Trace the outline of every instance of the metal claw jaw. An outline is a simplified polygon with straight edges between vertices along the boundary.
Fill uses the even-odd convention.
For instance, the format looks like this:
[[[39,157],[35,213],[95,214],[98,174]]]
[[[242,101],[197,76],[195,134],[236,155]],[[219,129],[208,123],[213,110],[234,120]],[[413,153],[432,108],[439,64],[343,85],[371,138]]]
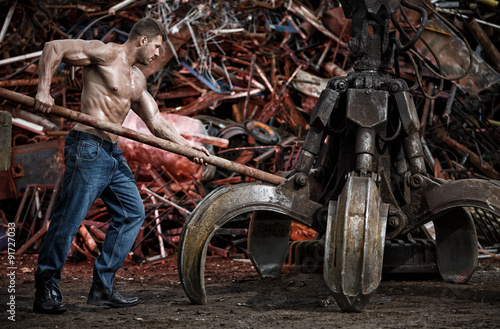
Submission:
[[[286,225],[287,220],[295,220],[310,225],[314,214],[322,206],[309,199],[309,185],[307,184],[299,188],[295,185],[293,176],[279,186],[261,183],[247,183],[216,189],[204,198],[197,206],[184,225],[180,239],[178,255],[178,268],[180,281],[187,296],[193,304],[207,304],[204,280],[204,272],[207,248],[210,241],[217,230],[234,217],[248,212],[276,213],[277,215],[273,220],[284,220]],[[256,252],[251,259],[261,275],[274,277],[279,272],[284,261],[283,252],[288,252],[288,239],[281,238],[274,242],[273,249],[282,250],[270,258],[261,257],[262,251],[255,247],[250,248]],[[267,219],[262,217],[252,224],[251,231],[253,235],[254,245],[259,244],[258,239],[262,241],[270,241],[259,227]],[[281,264],[272,264],[281,260]],[[273,225],[274,221],[267,224]]]
[[[380,283],[383,265],[384,246],[389,205],[382,202],[375,179],[371,177],[360,177],[351,172],[348,177],[343,189],[337,200],[329,202],[325,248],[324,279],[342,311],[349,312],[360,312],[369,301]],[[477,236],[473,219],[467,207],[478,207],[500,216],[500,186],[499,182],[474,179],[455,181],[441,181],[423,174],[414,174],[411,178],[411,202],[401,208],[409,220],[401,234],[406,234],[428,222],[432,221],[435,226],[437,263],[441,275],[444,281],[452,283],[467,283],[476,270],[478,255]]]
[[[381,201],[374,177],[358,177],[350,174],[342,192],[337,201],[330,201],[328,213],[328,220],[325,247],[324,278],[327,285],[342,311],[349,312],[360,312],[370,299],[378,287],[382,276],[383,259],[386,225],[389,206]]]
[[[465,283],[469,281],[476,269],[478,256],[477,237],[474,221],[466,207],[477,207],[500,216],[500,186],[497,181],[491,181],[476,179],[467,179],[455,181],[441,181],[423,175],[415,174],[413,183],[418,182],[412,186],[411,203],[401,207],[409,220],[402,234],[408,233],[413,229],[419,227],[428,222],[432,221],[435,226],[437,263],[441,276],[446,282],[455,283]]]
[[[289,217],[279,213],[266,211],[254,211],[251,220],[249,227],[248,238],[248,255],[254,267],[262,278],[277,278],[280,274],[282,267],[288,256],[291,226],[292,221]]]
[[[474,273],[476,269],[478,261],[477,234],[472,216],[466,208],[462,207],[458,207],[448,212],[433,222],[436,235],[436,245],[437,263],[440,275],[444,281],[457,284],[464,284],[468,282]]]

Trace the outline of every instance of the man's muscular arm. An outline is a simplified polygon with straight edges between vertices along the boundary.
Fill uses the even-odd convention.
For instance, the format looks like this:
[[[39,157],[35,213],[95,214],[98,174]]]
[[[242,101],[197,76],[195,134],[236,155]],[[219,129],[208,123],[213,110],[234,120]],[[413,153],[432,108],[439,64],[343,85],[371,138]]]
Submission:
[[[62,62],[76,66],[84,66],[92,64],[104,64],[111,59],[113,55],[113,51],[102,42],[97,40],[90,41],[80,40],[57,40],[46,43],[39,61],[38,71],[39,77],[38,91],[35,100],[35,109],[44,112],[50,112],[50,108],[54,105],[54,101],[50,94],[50,88],[51,80],[56,70]]]
[[[204,153],[208,156],[211,155],[206,148],[191,143],[179,134],[179,133],[171,123],[162,116],[154,99],[146,90],[144,90],[140,99],[132,104],[132,109],[145,123],[150,131],[157,137],[159,137],[181,145],[188,146]],[[204,164],[203,159],[197,157],[192,160],[199,164]]]

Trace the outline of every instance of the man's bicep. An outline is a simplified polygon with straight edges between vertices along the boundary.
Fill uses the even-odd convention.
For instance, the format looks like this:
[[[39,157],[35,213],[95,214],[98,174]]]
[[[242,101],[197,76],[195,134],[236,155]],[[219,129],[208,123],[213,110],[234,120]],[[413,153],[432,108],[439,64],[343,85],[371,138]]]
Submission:
[[[158,107],[153,97],[145,90],[144,90],[140,98],[137,102],[132,103],[131,107],[134,112],[145,122],[148,127],[155,125],[156,117],[159,113]]]

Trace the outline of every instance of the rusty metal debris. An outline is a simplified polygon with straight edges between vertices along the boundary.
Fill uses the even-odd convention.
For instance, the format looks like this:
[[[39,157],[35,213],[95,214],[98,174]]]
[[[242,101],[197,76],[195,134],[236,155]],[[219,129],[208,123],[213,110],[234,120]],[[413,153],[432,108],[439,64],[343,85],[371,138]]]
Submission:
[[[31,97],[36,93],[38,57],[45,41],[63,38],[99,39],[108,42],[123,42],[131,25],[142,16],[151,16],[161,20],[169,31],[168,41],[162,55],[150,66],[141,68],[148,80],[148,88],[165,114],[189,117],[203,127],[204,131],[187,131],[188,138],[206,143],[218,157],[268,173],[280,183],[285,175],[294,169],[304,144],[304,137],[311,128],[311,117],[321,92],[333,76],[344,76],[353,71],[354,60],[347,46],[351,38],[351,19],[346,18],[338,1],[167,1],[141,1],[81,2],[77,5],[56,5],[45,1],[29,2],[1,2],[0,63],[0,86]],[[494,24],[498,15],[481,2],[473,3],[474,9],[465,6],[467,2],[437,2],[435,8],[442,17],[435,15],[419,1],[409,1],[427,10],[430,22],[415,46],[422,54],[410,52],[396,57],[394,71],[409,84],[420,123],[418,130],[423,149],[424,171],[439,179],[460,180],[467,178],[498,180],[500,176],[500,114],[498,102],[499,81],[497,42],[500,26]],[[37,251],[50,210],[45,200],[35,209],[37,197],[57,194],[57,180],[62,164],[61,140],[74,124],[70,120],[30,113],[28,108],[1,98],[0,109],[12,117],[10,166],[0,173],[0,205],[8,220],[17,222],[22,252]],[[182,228],[187,216],[204,197],[218,187],[253,181],[249,174],[240,174],[227,168],[210,167],[196,174],[187,160],[154,153],[157,162],[140,160],[141,146],[131,145],[126,153],[137,180],[148,216],[133,251],[134,259],[141,261],[155,261],[176,253]],[[98,201],[88,214],[72,250],[72,257],[95,258],[106,231],[107,212]],[[248,257],[247,242],[249,216],[241,215],[219,230],[207,249],[210,254]],[[58,105],[79,112],[81,70],[62,64],[52,82],[52,93]],[[472,209],[471,216],[476,225],[482,250],[498,254],[499,217]],[[417,26],[421,16],[410,10],[407,17],[398,13],[395,17],[402,30],[397,30],[393,21],[389,30],[407,44],[404,34],[413,35],[412,26]],[[292,234],[293,239],[311,239],[317,234],[315,230],[302,228],[302,234]],[[453,82],[440,77],[460,78],[470,68],[471,74]],[[459,33],[447,26],[446,21],[459,26]],[[466,40],[475,51],[469,58]],[[397,124],[389,122],[392,133],[397,131]],[[172,170],[169,163],[182,170]],[[435,54],[425,47],[429,44]],[[298,227],[293,221],[292,231]]]
[[[386,238],[411,237],[411,233],[432,220],[436,235],[436,260],[440,275],[447,282],[466,283],[475,271],[478,253],[476,232],[473,220],[464,207],[477,207],[500,216],[500,187],[497,182],[478,179],[447,181],[437,179],[428,172],[425,156],[431,154],[433,167],[435,163],[426,141],[422,142],[418,112],[407,82],[401,78],[397,54],[403,53],[409,57],[416,73],[417,85],[428,100],[437,99],[424,91],[421,68],[423,64],[439,79],[438,93],[442,93],[444,83],[464,78],[476,71],[470,46],[466,41],[469,59],[464,71],[449,78],[434,52],[437,69],[433,69],[415,45],[419,40],[431,51],[422,34],[430,21],[425,1],[422,6],[403,1],[341,1],[345,15],[352,19],[350,53],[355,56],[354,72],[344,76],[332,77],[321,93],[310,118],[310,127],[294,169],[283,183],[276,187],[261,183],[248,183],[216,190],[204,198],[187,220],[182,232],[178,257],[180,279],[187,296],[193,303],[202,304],[207,302],[203,276],[207,246],[211,236],[234,216],[254,211],[249,234],[249,256],[261,277],[277,277],[285,261],[291,221],[295,220],[318,231],[324,244],[323,276],[327,285],[342,311],[359,312],[366,305],[378,287],[382,274]],[[418,29],[409,24],[413,32],[408,34],[397,20],[397,12],[408,21],[407,9],[420,14]],[[391,31],[390,22],[394,24],[405,44]],[[454,97],[449,97],[450,101],[445,113],[449,116]],[[432,9],[433,14],[440,17],[436,10]]]

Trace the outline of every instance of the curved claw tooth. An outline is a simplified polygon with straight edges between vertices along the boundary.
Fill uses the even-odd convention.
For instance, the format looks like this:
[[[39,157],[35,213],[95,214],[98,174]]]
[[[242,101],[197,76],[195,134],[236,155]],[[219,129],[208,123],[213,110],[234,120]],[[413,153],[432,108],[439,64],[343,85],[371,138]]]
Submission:
[[[291,220],[286,216],[273,212],[254,211],[249,227],[248,238],[248,255],[259,275],[264,278],[277,278],[280,274],[283,265],[288,255],[290,235]]]
[[[312,218],[315,211],[322,206],[309,200],[308,195],[303,195],[299,193],[308,193],[308,187],[302,188],[304,192],[293,190],[293,180],[288,188],[288,181],[277,187],[267,184],[253,183],[247,183],[218,189],[209,194],[198,205],[184,225],[180,239],[178,255],[178,270],[181,283],[188,298],[195,304],[207,304],[204,282],[204,272],[206,253],[210,240],[217,230],[232,218],[241,214],[256,211],[269,211],[282,214],[299,221],[306,222],[308,218]]]

